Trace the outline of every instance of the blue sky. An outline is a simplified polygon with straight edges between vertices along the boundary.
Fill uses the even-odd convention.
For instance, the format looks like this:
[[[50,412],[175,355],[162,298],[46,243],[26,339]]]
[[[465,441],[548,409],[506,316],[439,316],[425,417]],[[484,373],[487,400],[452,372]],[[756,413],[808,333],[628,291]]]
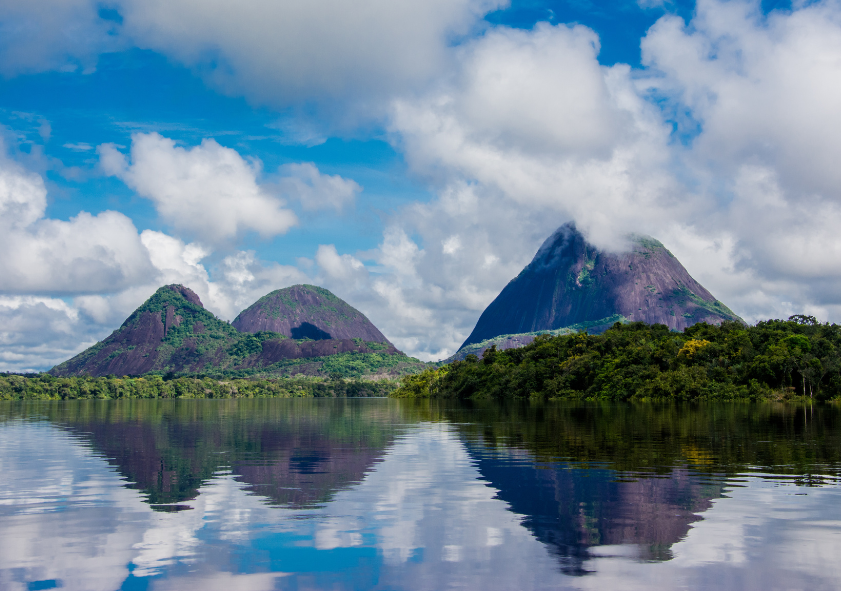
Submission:
[[[322,172],[353,178],[365,188],[353,225],[337,219],[315,219],[303,232],[300,228],[273,240],[246,239],[247,246],[274,260],[294,264],[297,257],[309,256],[323,240],[338,241],[347,249],[376,247],[374,235],[381,225],[378,214],[408,200],[430,198],[426,186],[408,175],[401,157],[384,138],[382,129],[361,137],[335,137],[313,146],[298,144],[274,126],[283,115],[270,109],[251,106],[245,98],[225,96],[210,89],[187,68],[170,63],[164,56],[148,51],[134,49],[101,57],[96,71],[90,74],[48,72],[31,76],[20,76],[4,81],[2,96],[2,124],[23,136],[19,149],[24,153],[36,152],[57,161],[45,163],[51,195],[47,216],[67,220],[82,209],[94,213],[115,208],[132,218],[139,229],[165,230],[153,207],[118,180],[101,176],[95,169],[98,162],[95,147],[108,142],[129,147],[132,133],[155,131],[186,145],[194,145],[209,137],[241,153],[261,160],[267,172],[289,162],[315,161]],[[44,120],[50,125],[49,138],[43,138],[41,130]]]
[[[320,171],[354,179],[363,187],[352,220],[321,217],[272,240],[247,235],[242,245],[268,259],[294,265],[297,258],[311,256],[320,243],[331,242],[346,251],[375,249],[383,224],[382,217],[410,201],[423,201],[435,198],[427,183],[408,172],[401,153],[390,144],[383,127],[373,124],[360,129],[344,130],[336,137],[324,136],[324,142],[309,146],[278,126],[279,121],[296,118],[294,113],[253,104],[245,97],[223,94],[205,84],[193,69],[180,65],[155,51],[132,48],[100,55],[93,73],[53,71],[4,79],[0,96],[2,123],[20,137],[19,151],[47,156],[50,161],[41,163],[50,191],[47,217],[67,220],[83,209],[94,214],[114,208],[129,216],[139,229],[169,230],[149,203],[116,179],[99,175],[95,147],[106,142],[129,147],[132,133],[156,131],[183,144],[194,145],[209,137],[243,155],[260,159],[266,172],[291,162],[312,161]],[[640,40],[658,19],[669,12],[690,21],[695,3],[685,1],[643,8],[635,1],[603,2],[580,1],[516,2],[484,15],[487,24],[530,30],[538,23],[581,23],[597,33],[600,41],[599,63],[609,66],[619,63],[640,67]],[[118,9],[99,8],[99,16],[122,23]],[[763,1],[763,11],[785,3]],[[49,125],[49,135],[43,136],[44,121]]]
[[[289,162],[315,161],[320,171],[352,178],[362,186],[353,223],[337,219],[320,219],[272,240],[246,238],[246,246],[273,260],[288,264],[311,254],[324,240],[341,244],[344,250],[365,250],[375,248],[382,229],[381,216],[410,201],[434,198],[426,183],[408,172],[400,153],[389,142],[384,129],[376,125],[330,137],[316,146],[302,144],[276,125],[287,113],[251,103],[244,97],[225,95],[209,87],[191,70],[154,51],[133,48],[99,56],[94,72],[47,72],[4,79],[0,96],[3,125],[21,136],[20,152],[36,151],[56,161],[46,165],[50,192],[49,217],[66,220],[82,209],[94,213],[114,208],[129,216],[140,229],[167,230],[152,206],[114,178],[103,178],[93,170],[98,162],[95,147],[106,142],[130,146],[132,132],[156,131],[185,145],[193,145],[208,137],[247,156],[259,158],[267,172]],[[694,3],[684,1],[668,7],[641,8],[636,2],[531,2],[523,1],[485,15],[489,24],[529,30],[538,22],[583,24],[598,33],[601,44],[599,63],[606,65],[625,63],[640,67],[640,39],[651,25],[668,11],[690,19]],[[101,10],[100,15],[121,22],[118,10]],[[51,129],[47,138],[41,134],[45,120]]]
[[[841,199],[832,153],[837,153],[841,9],[837,2],[663,1],[614,2],[470,0],[344,4],[329,0],[278,4],[256,0],[235,11],[228,2],[108,0],[37,1],[0,6],[0,122],[5,154],[0,165],[0,223],[6,223],[0,279],[0,369],[45,369],[106,335],[161,284],[178,281],[194,288],[213,312],[228,319],[267,291],[302,281],[323,284],[365,312],[400,348],[426,359],[445,357],[465,338],[483,309],[531,257],[550,231],[571,219],[600,247],[618,250],[630,230],[659,237],[712,293],[750,321],[804,311],[833,322],[841,309],[841,246],[834,229]]]

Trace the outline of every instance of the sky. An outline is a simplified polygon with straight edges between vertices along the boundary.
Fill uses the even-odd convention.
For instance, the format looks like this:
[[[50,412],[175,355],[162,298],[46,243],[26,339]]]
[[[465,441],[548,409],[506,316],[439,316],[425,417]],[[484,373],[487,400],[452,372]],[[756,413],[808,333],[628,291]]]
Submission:
[[[232,2],[217,0],[7,0],[0,4],[0,371],[46,370],[110,334],[161,285],[180,282],[197,292],[208,309],[226,321],[271,290],[299,283],[322,285],[366,314],[400,350],[425,360],[443,359],[458,349],[483,310],[526,264],[553,230],[571,220],[598,248],[620,251],[630,231],[661,239],[698,281],[748,322],[806,312],[830,323],[841,319],[841,1],[483,0],[304,0]]]

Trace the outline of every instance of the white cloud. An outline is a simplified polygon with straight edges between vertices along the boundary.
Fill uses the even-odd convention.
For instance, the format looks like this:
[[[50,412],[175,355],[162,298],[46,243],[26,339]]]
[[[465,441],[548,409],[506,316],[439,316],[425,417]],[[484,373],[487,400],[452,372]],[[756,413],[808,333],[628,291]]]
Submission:
[[[131,220],[120,212],[106,211],[94,216],[84,211],[67,221],[45,218],[47,193],[42,177],[26,171],[3,156],[0,160],[0,249],[0,292],[21,294],[42,293],[114,292],[149,274],[151,265]]]
[[[248,231],[255,231],[266,237],[284,233],[298,221],[294,213],[283,207],[283,202],[267,193],[256,181],[261,168],[258,162],[248,162],[234,150],[222,146],[211,139],[204,139],[200,145],[188,149],[176,146],[174,141],[155,133],[137,133],[132,135],[131,164],[112,144],[103,144],[98,148],[101,166],[104,171],[121,179],[131,188],[152,201],[162,218],[173,227],[199,238],[206,244],[224,243]]]
[[[100,18],[98,11],[100,3],[93,0],[6,0],[0,4],[0,74],[7,77],[23,73],[33,73],[54,70],[91,72],[95,67],[100,53],[121,48],[125,45],[115,34],[119,28],[115,22]]]
[[[0,5],[0,75],[8,76],[53,70],[93,72],[100,54],[135,47],[156,51],[192,69],[211,86],[227,94],[246,97],[250,102],[285,110],[296,121],[281,124],[281,141],[313,145],[324,142],[331,129],[353,134],[359,122],[383,121],[383,107],[393,95],[421,90],[451,65],[453,44],[487,26],[482,16],[509,3],[505,0],[429,0],[425,2],[365,0],[350,3],[339,0],[293,0],[282,2],[259,0],[234,5],[224,0],[115,0],[105,3],[94,0],[11,0]]]
[[[320,245],[317,251],[315,259],[320,268],[326,273],[328,277],[335,279],[355,279],[367,276],[367,273],[362,262],[349,254],[339,255],[334,245]]]
[[[457,253],[462,247],[461,238],[457,235],[453,235],[441,241],[442,247],[442,251],[444,254],[453,255]]]
[[[701,0],[690,24],[670,15],[657,22],[642,42],[644,67],[636,71],[625,65],[598,65],[599,38],[587,27],[539,24],[532,31],[492,27],[464,42],[452,34],[469,33],[492,3],[394,3],[375,11],[372,4],[255,4],[234,9],[213,1],[196,11],[193,0],[126,2],[119,5],[133,39],[192,66],[219,87],[276,106],[292,106],[283,115],[301,142],[316,144],[326,137],[308,100],[343,101],[349,113],[361,105],[375,110],[389,100],[387,131],[412,171],[438,194],[431,202],[410,204],[388,216],[380,247],[366,253],[343,253],[323,244],[315,254],[314,278],[356,304],[401,348],[428,358],[450,353],[469,332],[481,311],[532,257],[543,238],[571,218],[599,246],[618,249],[627,231],[646,232],[662,239],[704,285],[748,320],[805,311],[827,320],[841,321],[841,243],[834,229],[841,223],[841,171],[834,161],[841,150],[841,8],[836,1],[807,3],[763,16],[758,2]],[[260,180],[260,165],[210,140],[185,149],[156,134],[137,134],[129,160],[114,147],[100,146],[101,166],[153,201],[166,223],[209,249],[251,231],[270,236],[286,231],[295,218]],[[231,253],[207,273],[197,245],[172,236],[145,234],[141,250],[158,277],[184,277],[197,282],[217,310],[231,311],[265,286],[304,278],[302,270],[261,263],[253,253]],[[300,202],[304,211],[341,210],[351,207],[360,188],[350,179],[322,174],[313,163],[282,166],[277,194]],[[7,179],[21,186],[0,204],[12,212],[16,231],[35,240],[42,228],[84,228],[91,237],[102,235],[105,218],[83,214],[67,223],[43,219],[43,182],[21,174]],[[141,285],[117,273],[137,239],[122,218],[125,246],[116,239],[110,270],[118,285]],[[67,241],[43,259],[61,261],[52,285],[60,281],[74,248]],[[39,269],[27,246],[8,268]],[[6,277],[24,293],[47,282]],[[299,108],[316,122],[294,116]],[[118,213],[107,220],[119,226]]]
[[[43,178],[0,156],[0,275],[0,370],[48,369],[108,335],[139,305],[163,284],[183,283],[198,292],[208,310],[228,320],[269,291],[308,280],[297,268],[259,261],[253,252],[234,251],[220,260],[214,279],[202,262],[213,253],[207,247],[152,230],[138,231],[129,218],[118,212],[106,211],[94,216],[84,211],[67,221],[45,218],[47,193]]]
[[[494,0],[363,1],[348,3],[341,0],[294,0],[281,3],[264,0],[235,5],[222,0],[121,0],[120,7],[126,33],[141,46],[156,49],[198,70],[212,84],[229,93],[245,95],[258,102],[275,106],[297,105],[303,102],[341,99],[345,103],[369,103],[390,92],[406,90],[427,82],[437,76],[448,60],[448,47],[453,38],[471,31],[480,24],[482,15],[505,3]]]
[[[835,132],[841,125],[841,114],[837,108],[841,97],[841,10],[836,2],[817,2],[789,13],[773,13],[763,18],[758,2],[701,0],[690,28],[675,17],[664,17],[649,31],[642,44],[643,58],[648,66],[664,74],[655,84],[664,95],[689,110],[702,129],[692,149],[698,156],[714,161],[722,172],[730,172],[751,159],[773,166],[784,185],[805,193],[814,192],[837,195],[841,174],[834,155],[841,151],[841,135]]]
[[[482,27],[482,15],[508,3],[503,0],[430,0],[426,2],[364,0],[352,3],[335,0],[275,2],[264,0],[234,5],[223,0],[116,0],[105,5],[93,0],[8,0],[0,6],[0,73],[7,76],[40,71],[93,71],[100,53],[135,46],[156,50],[196,70],[206,81],[226,92],[273,106],[298,106],[303,102],[339,101],[372,114],[372,104],[388,98],[389,94],[419,87],[434,79],[448,63],[451,42]],[[337,118],[348,113],[348,109],[336,109]]]
[[[77,143],[67,143],[63,144],[63,147],[71,150],[77,152],[83,152],[92,150],[94,148],[91,145],[83,142]]]
[[[8,227],[17,228],[24,228],[31,225],[42,217],[46,209],[46,190],[43,180],[38,174],[28,173],[21,168],[8,161],[4,161],[0,170],[0,221]]]
[[[89,346],[95,343],[96,339],[90,332],[79,326],[79,312],[60,299],[30,296],[0,296],[0,370],[14,369],[19,371],[40,369],[64,361],[77,351],[80,344]]]
[[[841,9],[837,2],[821,2],[798,6],[791,12],[773,12],[763,17],[758,2],[726,2],[703,0],[698,3],[696,16],[688,26],[674,17],[663,17],[648,33],[642,44],[643,59],[652,74],[640,87],[665,103],[665,115],[673,115],[691,139],[687,149],[674,148],[688,181],[705,193],[708,215],[676,218],[695,233],[731,243],[721,267],[708,273],[705,284],[722,299],[751,319],[810,310],[823,320],[841,320],[841,272],[837,264],[841,248],[836,229],[841,223],[841,174],[834,158],[841,149],[841,116],[835,106],[841,101]],[[675,254],[691,257],[691,252]],[[689,118],[676,116],[688,112]]]
[[[346,207],[353,203],[355,196],[363,189],[355,181],[336,175],[321,174],[314,163],[294,163],[281,166],[278,171],[282,175],[278,182],[278,188],[283,195],[299,200],[304,210],[312,211],[333,208],[336,212],[340,212]]]
[[[413,284],[416,280],[418,262],[424,257],[425,253],[406,233],[402,228],[394,226],[385,229],[383,242],[380,246],[377,261],[405,283]]]
[[[574,155],[581,160],[592,155],[608,156],[619,136],[626,132],[628,117],[618,109],[611,99],[604,73],[595,58],[599,50],[599,39],[592,30],[582,26],[552,26],[540,22],[533,31],[498,28],[465,47],[461,59],[461,72],[454,88],[445,99],[450,103],[445,111],[457,120],[463,141],[530,154]]]
[[[460,74],[451,85],[420,98],[395,101],[391,129],[414,170],[431,178],[446,193],[463,182],[478,183],[474,190],[484,200],[495,194],[516,206],[543,211],[561,220],[573,218],[593,240],[613,248],[621,246],[618,235],[673,215],[673,210],[686,207],[670,198],[674,184],[666,173],[668,130],[658,118],[656,111],[636,94],[628,66],[602,67],[597,62],[598,40],[592,31],[584,27],[539,25],[532,31],[498,28],[464,47],[460,53]]]

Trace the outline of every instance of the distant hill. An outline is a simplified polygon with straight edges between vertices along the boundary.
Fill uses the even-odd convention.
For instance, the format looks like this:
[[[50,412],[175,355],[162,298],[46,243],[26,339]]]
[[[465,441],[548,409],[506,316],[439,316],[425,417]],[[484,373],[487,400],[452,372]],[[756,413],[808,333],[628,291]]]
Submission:
[[[295,339],[309,338],[314,340],[331,339],[347,339],[360,338],[365,341],[391,344],[379,330],[360,312],[324,288],[310,285],[296,285],[269,293],[238,315],[232,324],[239,332],[254,333],[262,331],[270,331]]]
[[[699,322],[719,324],[724,320],[742,320],[690,276],[675,256],[658,241],[646,236],[634,236],[631,241],[631,250],[623,253],[604,252],[591,245],[570,222],[559,228],[543,244],[532,261],[516,278],[511,281],[481,315],[476,326],[459,350],[505,335],[532,335],[545,331],[569,328],[585,329],[592,333],[602,332],[616,322],[642,321],[651,324],[660,323],[678,331]]]
[[[363,315],[329,292],[312,286],[302,286],[305,290],[291,291],[300,299],[291,298],[292,303],[307,302],[299,307],[307,312],[298,316],[300,323],[285,318],[287,331],[299,337],[290,339],[286,334],[264,330],[257,332],[241,332],[233,325],[219,319],[205,309],[197,294],[183,285],[168,285],[159,289],[107,338],[69,360],[54,367],[49,373],[56,376],[74,376],[139,375],[148,373],[199,374],[239,377],[267,377],[296,374],[359,377],[365,375],[394,376],[421,370],[427,365],[398,351]],[[270,319],[275,309],[281,314],[291,306],[283,302],[290,290],[280,290],[262,299],[248,310],[258,309]],[[316,340],[295,331],[308,323],[304,330],[320,330]],[[322,329],[338,326],[337,339]],[[318,300],[308,302],[306,293],[318,295]],[[277,298],[288,308],[272,307]],[[317,304],[322,306],[324,314],[319,318]],[[258,313],[244,318],[260,318]],[[349,330],[356,326],[361,328],[356,332]]]

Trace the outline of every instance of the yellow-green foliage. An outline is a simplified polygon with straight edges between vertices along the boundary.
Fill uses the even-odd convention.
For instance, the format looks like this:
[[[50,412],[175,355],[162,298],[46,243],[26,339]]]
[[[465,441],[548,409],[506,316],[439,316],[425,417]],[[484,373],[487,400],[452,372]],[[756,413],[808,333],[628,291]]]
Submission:
[[[684,343],[684,344],[677,355],[691,358],[700,350],[705,347],[711,345],[710,341],[703,339],[690,339]]]
[[[401,381],[400,387],[391,394],[392,397],[405,398],[425,398],[438,395],[438,388],[440,381],[447,373],[450,366],[445,366],[438,368],[434,368],[426,370],[418,374],[404,376]]]

